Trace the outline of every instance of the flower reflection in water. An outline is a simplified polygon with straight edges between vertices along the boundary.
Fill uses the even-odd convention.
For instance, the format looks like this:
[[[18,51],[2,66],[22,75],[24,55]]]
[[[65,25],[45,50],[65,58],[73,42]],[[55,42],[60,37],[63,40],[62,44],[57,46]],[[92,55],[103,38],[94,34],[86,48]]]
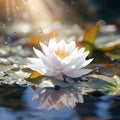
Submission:
[[[33,97],[33,99],[35,99],[39,101],[40,101],[40,105],[39,108],[42,109],[47,109],[45,108],[49,109],[54,108],[59,109],[65,107],[65,106],[70,107],[75,107],[77,102],[83,103],[83,98],[82,91],[73,89],[74,88],[70,86],[68,87],[61,87],[56,85],[56,86],[52,88],[52,87],[42,89],[39,93],[36,93]]]

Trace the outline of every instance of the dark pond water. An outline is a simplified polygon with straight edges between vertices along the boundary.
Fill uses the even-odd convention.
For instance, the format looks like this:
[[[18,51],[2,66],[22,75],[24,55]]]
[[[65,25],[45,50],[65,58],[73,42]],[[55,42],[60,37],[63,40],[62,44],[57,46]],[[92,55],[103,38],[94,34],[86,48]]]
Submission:
[[[0,86],[0,120],[119,120],[120,118],[120,97],[117,97],[103,96],[97,99],[87,96],[84,96],[84,103],[80,104],[79,102],[75,108],[68,108],[66,107],[60,110],[53,109],[48,111],[49,110],[41,110],[37,109],[37,107],[39,104],[39,102],[34,100],[32,100],[32,95],[33,97],[34,92],[32,88],[27,86],[23,87],[17,86],[18,85],[12,86],[2,85],[4,86]]]

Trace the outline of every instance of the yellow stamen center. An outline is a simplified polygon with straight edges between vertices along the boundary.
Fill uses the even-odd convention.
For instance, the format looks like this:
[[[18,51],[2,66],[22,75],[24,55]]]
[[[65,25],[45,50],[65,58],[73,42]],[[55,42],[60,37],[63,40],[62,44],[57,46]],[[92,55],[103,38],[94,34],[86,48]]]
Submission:
[[[60,58],[63,59],[68,56],[70,55],[69,51],[65,51],[63,50],[59,49],[55,51],[56,55]]]

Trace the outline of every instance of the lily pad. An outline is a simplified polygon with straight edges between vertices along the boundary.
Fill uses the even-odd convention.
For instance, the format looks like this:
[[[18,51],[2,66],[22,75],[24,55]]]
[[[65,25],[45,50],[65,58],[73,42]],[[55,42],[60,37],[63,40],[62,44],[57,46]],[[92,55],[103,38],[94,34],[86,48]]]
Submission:
[[[120,58],[120,48],[117,48],[117,49],[110,51],[108,51],[104,54],[114,60],[119,60]]]
[[[96,48],[106,51],[112,50],[116,48],[120,48],[120,35],[104,35],[106,36],[99,37],[97,38],[94,44]]]
[[[88,88],[93,88],[91,89],[99,91],[107,95],[116,95],[116,96],[120,95],[120,77],[116,75],[112,77],[110,77],[102,75],[90,75],[92,76],[88,77],[89,80],[87,84],[91,87]]]

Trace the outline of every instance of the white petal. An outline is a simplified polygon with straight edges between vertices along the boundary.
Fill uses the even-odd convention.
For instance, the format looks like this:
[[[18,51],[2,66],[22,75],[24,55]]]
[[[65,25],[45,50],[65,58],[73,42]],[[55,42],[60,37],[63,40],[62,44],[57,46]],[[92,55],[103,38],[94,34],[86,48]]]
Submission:
[[[66,67],[62,70],[63,73],[66,74],[74,70],[76,66],[74,65],[70,65]]]
[[[72,42],[71,43],[67,45],[66,49],[70,51],[71,52],[73,52],[76,47],[76,45],[74,41]]]
[[[83,53],[85,50],[84,46],[83,48],[79,49],[78,53],[79,51],[79,53]]]
[[[85,52],[84,54],[82,54],[82,56],[79,56],[77,55],[74,58],[72,62],[73,64],[76,64],[76,65],[78,68],[81,68],[84,67],[89,64],[92,60],[89,61],[88,60],[85,60],[88,54],[88,52]],[[88,61],[88,62],[87,61]]]
[[[71,55],[74,56],[76,56],[78,53],[78,48],[75,48],[72,52],[71,50]]]
[[[52,39],[50,39],[48,47],[53,50],[54,50],[54,48],[59,44],[56,43],[56,39],[54,38]]]
[[[45,58],[44,54],[39,50],[33,47],[33,49],[38,58],[42,59]]]
[[[58,80],[64,80],[63,76],[61,74],[54,77],[54,78]]]
[[[40,45],[42,49],[42,50],[47,57],[49,55],[49,51],[48,46],[44,45],[46,44],[40,43]]]
[[[74,59],[73,57],[72,64],[74,64],[79,67],[79,65],[80,67],[82,63],[83,64],[85,60],[84,59],[83,60],[84,56],[78,57],[80,56],[76,56]]]
[[[44,55],[42,52],[35,48],[33,48],[33,49],[35,53],[40,59],[44,64],[45,65],[49,67],[51,67],[49,60],[50,59],[45,56]]]
[[[88,52],[90,51],[88,51],[84,52],[85,59],[88,55],[90,53]]]
[[[61,40],[58,44],[58,48],[64,50],[65,49],[67,44],[66,43],[64,40]]]
[[[81,51],[80,53],[78,49],[79,48],[75,48],[71,53],[72,61],[75,60],[77,59],[75,58],[79,58],[85,54],[82,52],[83,50],[84,52],[84,48],[81,49]]]
[[[41,72],[48,76],[53,76],[59,74],[59,71],[56,70],[51,67],[50,67],[49,63],[44,64],[44,62],[43,64],[39,58],[39,62],[37,58],[36,59],[34,58],[27,58],[31,61],[32,65],[27,65],[27,67],[33,70],[35,70],[41,73]]]
[[[46,74],[44,75],[50,76],[54,76],[52,77],[59,75],[60,73],[60,71],[56,71],[58,70],[48,68],[47,70],[46,68]]]
[[[84,63],[79,66],[78,67],[78,68],[82,68],[86,66],[94,60],[92,59],[88,59],[90,60],[85,60]]]
[[[77,68],[80,67],[84,63],[85,60],[84,59],[85,58],[85,55],[84,55],[80,57],[79,56],[75,56],[75,57],[74,56],[71,56],[69,58],[66,58],[66,61],[65,61],[67,65],[70,65],[71,66],[71,64],[76,66]],[[69,62],[69,63],[68,62]],[[67,63],[68,63],[68,64]]]
[[[39,67],[41,66],[31,65],[27,65],[27,67],[35,71],[42,73],[43,75],[50,76],[57,76],[59,73],[59,71],[54,71],[56,70],[46,67],[47,66],[41,67],[43,66]]]
[[[82,52],[78,52],[76,56],[79,57],[84,56],[84,58],[82,59],[84,59],[88,56],[89,52],[90,51],[87,51],[83,53]]]
[[[74,51],[72,51],[71,55],[70,55],[66,57],[62,60],[62,63],[66,64],[70,64],[73,60],[73,58],[74,60],[76,56],[77,58],[76,54],[77,56],[78,50],[79,49],[75,48]]]
[[[73,78],[81,77],[83,75],[87,74],[93,70],[90,69],[78,69],[80,70],[75,70],[68,73],[66,75]]]
[[[37,58],[28,58],[29,61],[35,65],[40,65],[44,63],[39,59]]]
[[[33,65],[26,65],[26,67],[38,72],[42,74],[45,74],[46,73],[45,70],[44,71],[41,67]]]
[[[66,64],[67,65],[71,64],[72,57],[70,56],[69,56],[65,57],[65,58],[61,60],[62,64]]]
[[[54,69],[60,69],[64,67],[64,66],[61,62],[61,60],[56,54],[51,52],[50,56],[49,57],[49,61]]]

